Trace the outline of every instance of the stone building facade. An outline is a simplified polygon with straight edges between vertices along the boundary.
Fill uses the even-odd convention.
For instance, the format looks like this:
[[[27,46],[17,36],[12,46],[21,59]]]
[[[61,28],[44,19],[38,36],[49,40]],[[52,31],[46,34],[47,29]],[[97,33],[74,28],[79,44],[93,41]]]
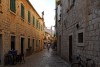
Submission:
[[[61,0],[56,0],[56,24],[55,28],[56,26],[56,31],[57,43],[57,52],[60,56],[61,54],[61,29],[62,31],[61,26]]]
[[[83,61],[84,60],[85,62],[86,58],[90,58],[91,60],[95,62],[95,66],[98,67],[100,67],[100,1],[98,0],[61,0],[61,8],[62,6],[61,13],[61,30],[62,28],[61,33],[61,56],[68,61],[72,62],[74,60],[72,59],[74,56],[81,55]],[[92,65],[92,62],[91,63]]]
[[[43,49],[43,45],[44,41],[43,43],[44,35],[44,19],[40,17],[36,10],[34,8],[29,1],[30,0],[0,0],[0,58],[1,64],[4,64],[4,55],[8,53],[8,51],[13,50],[17,50],[17,54],[22,53],[24,53],[26,55],[31,48],[32,52],[35,51],[39,51]]]

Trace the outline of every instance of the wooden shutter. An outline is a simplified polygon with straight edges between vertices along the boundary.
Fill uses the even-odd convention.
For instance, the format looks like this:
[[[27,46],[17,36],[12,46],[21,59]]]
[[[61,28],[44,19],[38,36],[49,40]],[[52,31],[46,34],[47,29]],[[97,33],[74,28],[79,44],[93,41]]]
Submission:
[[[1,0],[0,0],[0,4],[1,4]]]
[[[16,12],[16,9],[15,0],[10,0],[10,10],[14,12]]]
[[[30,11],[28,11],[28,21],[30,24]]]
[[[33,25],[35,25],[35,19],[33,15]]]
[[[21,16],[24,20],[24,7],[22,3],[21,6]]]

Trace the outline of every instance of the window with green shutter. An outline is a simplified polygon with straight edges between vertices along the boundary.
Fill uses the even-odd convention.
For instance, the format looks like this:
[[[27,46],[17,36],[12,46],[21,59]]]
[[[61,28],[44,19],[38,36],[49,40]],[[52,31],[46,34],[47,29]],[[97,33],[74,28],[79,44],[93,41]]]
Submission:
[[[41,26],[41,32],[42,30],[42,24]]]
[[[28,11],[28,21],[30,24],[30,11]]]
[[[38,23],[38,30],[39,28],[39,21]]]
[[[38,20],[36,20],[36,28],[38,28]]]
[[[39,21],[38,23],[38,30],[39,28]]]
[[[39,23],[39,31],[40,29],[40,21]]]
[[[37,21],[37,29],[39,27],[39,23]]]
[[[24,20],[24,6],[21,2],[21,16]]]
[[[16,10],[16,6],[15,1],[17,0],[10,0],[10,10],[14,12],[15,14]]]
[[[40,27],[39,29],[41,30],[41,29],[41,23],[39,27]]]
[[[1,4],[1,0],[0,0],[0,4]]]
[[[35,17],[33,15],[33,25],[35,25]]]

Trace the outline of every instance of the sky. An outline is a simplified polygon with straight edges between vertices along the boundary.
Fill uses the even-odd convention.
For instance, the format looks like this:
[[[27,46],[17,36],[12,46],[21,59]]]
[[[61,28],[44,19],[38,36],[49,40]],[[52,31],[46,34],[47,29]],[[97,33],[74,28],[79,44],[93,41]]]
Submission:
[[[35,9],[42,18],[42,13],[44,10],[44,19],[45,25],[47,28],[51,28],[50,27],[55,25],[55,19],[54,21],[55,13],[55,0],[29,0]]]

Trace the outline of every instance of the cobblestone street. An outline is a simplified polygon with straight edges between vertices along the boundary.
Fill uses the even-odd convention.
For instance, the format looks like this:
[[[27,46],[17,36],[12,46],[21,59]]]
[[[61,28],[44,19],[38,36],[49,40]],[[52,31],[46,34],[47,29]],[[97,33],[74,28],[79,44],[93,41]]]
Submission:
[[[68,63],[67,63],[55,54],[57,53],[55,52],[50,49],[50,51],[47,51],[45,48],[44,50],[38,53],[35,53],[25,59],[25,63],[19,63],[15,65],[3,66],[6,67],[70,67]]]

